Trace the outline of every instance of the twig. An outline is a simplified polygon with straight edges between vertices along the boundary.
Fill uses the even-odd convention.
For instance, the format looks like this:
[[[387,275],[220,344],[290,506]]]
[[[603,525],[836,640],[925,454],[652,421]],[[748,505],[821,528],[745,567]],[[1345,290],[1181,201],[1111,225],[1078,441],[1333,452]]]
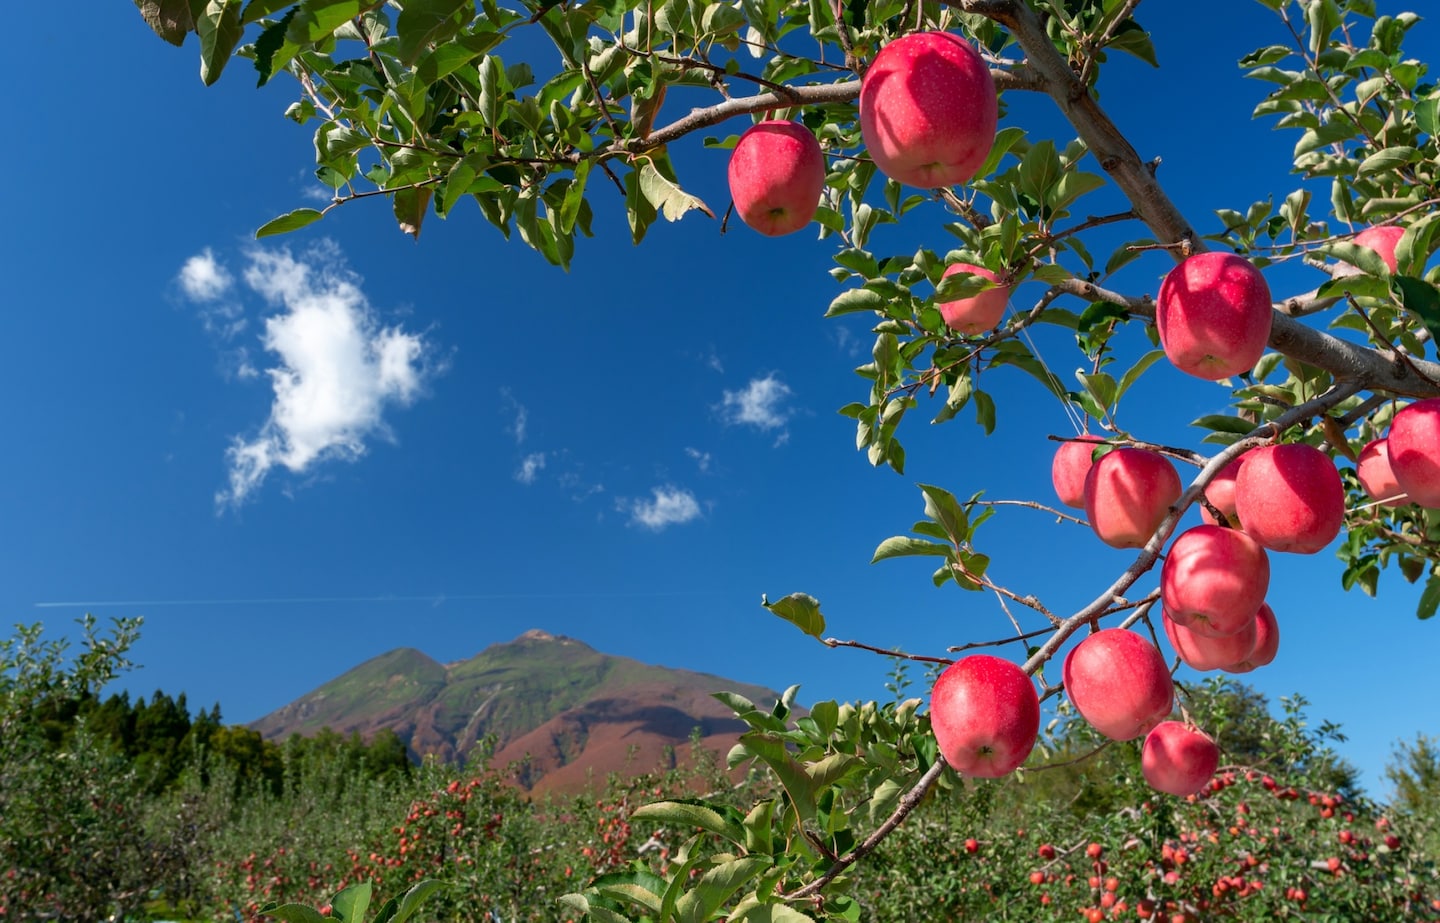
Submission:
[[[846,647],[861,649],[894,658],[929,663],[950,664],[954,662],[952,659],[906,653],[899,651],[877,647],[853,640],[843,641],[832,637],[823,639],[822,643],[831,648]]]
[[[947,765],[942,755],[937,755],[936,761],[921,777],[914,787],[903,796],[895,810],[873,833],[848,853],[833,864],[823,875],[800,888],[783,896],[783,900],[791,901],[803,899],[817,893],[854,863],[870,853],[917,807],[937,781]]]

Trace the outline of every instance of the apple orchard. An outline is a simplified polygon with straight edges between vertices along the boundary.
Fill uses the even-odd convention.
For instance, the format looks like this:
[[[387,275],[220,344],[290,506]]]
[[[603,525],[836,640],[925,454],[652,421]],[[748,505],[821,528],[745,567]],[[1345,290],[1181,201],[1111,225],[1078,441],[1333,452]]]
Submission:
[[[1275,177],[1274,196],[1241,211],[1218,196],[1203,232],[1173,204],[1156,163],[1143,159],[1108,115],[1095,86],[1110,57],[1157,61],[1138,1],[697,0],[569,2],[286,0],[136,1],[152,27],[174,45],[196,31],[207,84],[226,67],[254,66],[263,84],[285,71],[300,89],[286,115],[314,129],[318,178],[335,192],[325,209],[299,208],[260,227],[259,236],[298,230],[359,199],[384,194],[402,230],[418,237],[426,216],[474,205],[498,228],[564,268],[593,227],[592,198],[620,199],[637,246],[656,221],[712,210],[687,190],[681,140],[721,124],[736,133],[705,143],[729,149],[730,233],[815,233],[834,253],[832,314],[873,318],[872,360],[860,368],[867,396],[843,408],[872,464],[903,471],[906,416],[946,423],[968,406],[987,435],[1005,404],[1005,374],[1028,373],[1084,424],[1054,443],[1053,484],[1037,488],[1028,504],[1087,525],[1086,539],[1134,552],[1130,564],[1075,612],[1053,613],[1025,589],[992,582],[974,533],[988,517],[1020,512],[925,484],[925,520],[879,545],[873,558],[937,557],[934,582],[991,594],[1046,620],[1043,632],[1022,632],[1015,619],[954,652],[909,658],[942,666],[923,716],[914,702],[888,709],[818,703],[797,726],[736,696],[727,699],[751,728],[730,759],[769,767],[780,792],[748,812],[683,798],[646,806],[634,816],[699,830],[666,875],[615,871],[565,900],[594,919],[619,920],[636,911],[700,921],[729,903],[729,920],[855,919],[843,893],[849,869],[883,845],[930,794],[1012,774],[1033,756],[1046,698],[1079,715],[1103,742],[1137,741],[1141,774],[1156,798],[1192,803],[1237,783],[1214,732],[1173,677],[1176,664],[1237,675],[1266,667],[1282,644],[1283,607],[1266,604],[1272,568],[1338,547],[1341,585],[1373,591],[1385,569],[1421,586],[1420,617],[1440,607],[1440,298],[1429,263],[1440,224],[1440,94],[1402,45],[1417,16],[1363,0],[1264,0],[1275,29],[1242,64],[1257,86],[1255,116],[1294,136],[1293,174]],[[1227,410],[1196,420],[1192,446],[1157,445],[1142,419],[1117,422],[1118,401],[1158,362],[1209,383]],[[868,249],[878,225],[929,220],[954,249],[883,255]],[[1008,118],[1008,99],[1045,96],[1074,135],[1047,139]],[[764,605],[820,640],[825,624],[815,599],[796,593]],[[1266,277],[1284,263],[1308,264],[1327,281],[1308,291],[1274,291]],[[1169,259],[1155,288],[1122,288],[1130,262]],[[1069,355],[1040,357],[1031,335],[1048,328],[1067,338]],[[1121,331],[1140,331],[1153,347],[1139,355],[1116,344]],[[1094,911],[1106,919],[1118,903],[1098,878]],[[875,822],[862,839],[849,822],[861,806]],[[1075,386],[1054,373],[1080,364]],[[1204,911],[1180,902],[1176,920]],[[1101,870],[1103,846],[1084,859]],[[1179,526],[1193,507],[1202,524]]]

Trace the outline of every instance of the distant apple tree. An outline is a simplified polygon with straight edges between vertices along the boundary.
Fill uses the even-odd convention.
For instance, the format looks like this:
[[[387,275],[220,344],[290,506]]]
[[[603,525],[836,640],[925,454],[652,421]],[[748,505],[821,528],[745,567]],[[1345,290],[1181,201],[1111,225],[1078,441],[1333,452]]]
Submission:
[[[1159,66],[1151,35],[1136,18],[1139,0],[303,0],[135,0],[152,29],[175,46],[197,34],[203,82],[244,66],[262,85],[283,73],[299,87],[286,116],[313,129],[317,179],[334,192],[325,208],[300,207],[261,226],[258,237],[295,231],[360,198],[383,198],[403,232],[418,237],[427,217],[469,207],[558,266],[569,266],[578,239],[598,231],[592,198],[621,200],[636,245],[657,219],[720,213],[693,194],[677,141],[717,130],[704,144],[733,151],[728,178],[737,220],[770,235],[812,226],[834,246],[832,316],[859,314],[874,320],[864,398],[844,407],[872,464],[904,470],[903,419],[914,411],[945,423],[969,406],[987,436],[994,427],[1008,366],[1034,377],[1085,426],[1057,441],[1053,484],[1068,514],[1038,496],[1026,502],[1092,528],[1102,542],[1135,549],[1133,562],[1079,611],[1057,614],[1027,590],[995,584],[976,532],[991,515],[1035,515],[966,491],[923,485],[925,519],[879,545],[873,558],[934,556],[934,583],[992,595],[1042,629],[1012,633],[916,660],[946,667],[923,714],[918,698],[887,707],[819,703],[793,721],[789,697],[771,710],[725,696],[750,729],[730,758],[773,770],[778,790],[747,813],[697,800],[652,804],[633,815],[695,832],[660,875],[639,868],[604,875],[564,901],[593,920],[856,920],[847,874],[937,789],[961,788],[958,776],[1005,776],[1023,763],[1037,739],[1040,700],[1058,695],[1108,740],[1137,740],[1145,778],[1156,790],[1187,796],[1213,783],[1220,751],[1184,706],[1172,721],[1174,663],[1159,653],[1162,632],[1180,660],[1202,670],[1249,671],[1274,657],[1278,622],[1263,604],[1272,554],[1339,549],[1341,585],[1373,594],[1386,568],[1421,586],[1419,617],[1440,609],[1440,299],[1435,286],[1440,92],[1402,48],[1416,14],[1378,12],[1375,0],[1260,0],[1274,15],[1273,39],[1240,62],[1257,87],[1254,115],[1294,134],[1293,176],[1260,203],[1231,202],[1215,187],[1213,216],[1194,226],[1100,103],[1099,73],[1117,53]],[[1195,448],[1165,446],[1118,409],[1125,394],[1159,361],[1221,385],[1211,400],[1230,409],[1195,420]],[[954,238],[950,252],[874,253],[878,226],[931,221]],[[1015,94],[1048,96],[1075,137],[1039,137],[1003,111]],[[765,606],[830,646],[867,644],[827,640],[818,602],[796,593]],[[1263,269],[1298,260],[1330,276],[1318,289],[1271,292]],[[1079,351],[1058,364],[1083,369],[1062,381],[1032,343],[1048,327]],[[1127,280],[1128,263],[1169,258],[1174,265],[1157,293]],[[1192,505],[1209,521],[1167,543]],[[1083,629],[1089,657],[1057,655]],[[1024,662],[979,653],[1013,642]]]

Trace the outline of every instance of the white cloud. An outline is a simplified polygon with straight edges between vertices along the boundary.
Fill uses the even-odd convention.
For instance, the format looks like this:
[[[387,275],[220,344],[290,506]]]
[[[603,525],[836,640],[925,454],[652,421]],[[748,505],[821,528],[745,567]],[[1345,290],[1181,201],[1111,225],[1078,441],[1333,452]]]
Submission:
[[[503,412],[513,414],[511,423],[505,427],[505,431],[514,437],[517,445],[523,444],[527,435],[528,409],[514,398],[509,388],[501,388],[501,393],[505,404]]]
[[[762,378],[753,379],[742,391],[724,391],[721,409],[727,423],[752,425],[764,430],[781,429],[789,418],[789,412],[782,406],[791,393],[791,389],[771,373]]]
[[[527,486],[533,484],[541,470],[545,468],[546,458],[544,452],[536,452],[528,455],[523,458],[519,467],[514,476],[517,481]]]
[[[354,460],[365,453],[367,439],[391,437],[382,415],[388,406],[410,404],[419,394],[430,370],[428,345],[421,336],[381,324],[353,275],[336,266],[340,256],[332,245],[297,260],[287,251],[252,250],[243,277],[247,285],[281,310],[265,319],[261,342],[275,364],[265,369],[275,393],[269,417],[253,438],[236,437],[227,453],[230,468],[228,488],[216,494],[218,504],[240,505],[277,465],[297,474],[330,459]]]
[[[652,488],[653,500],[634,500],[628,505],[632,523],[655,531],[660,531],[671,525],[685,524],[701,516],[701,510],[693,494],[688,490],[671,486]]]
[[[691,447],[686,447],[684,450],[687,456],[694,460],[700,472],[704,473],[708,472],[712,459],[711,454]]]
[[[178,276],[179,283],[185,295],[195,302],[209,302],[218,300],[230,290],[233,284],[233,278],[216,259],[211,249],[207,247],[198,254],[189,258],[182,266]]]

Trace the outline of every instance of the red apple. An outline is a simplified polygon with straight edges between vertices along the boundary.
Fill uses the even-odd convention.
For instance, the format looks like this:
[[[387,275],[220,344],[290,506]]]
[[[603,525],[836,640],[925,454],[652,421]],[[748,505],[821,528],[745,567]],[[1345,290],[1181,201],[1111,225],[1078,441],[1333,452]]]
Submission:
[[[1359,481],[1370,498],[1385,506],[1403,506],[1409,502],[1406,492],[1401,489],[1390,464],[1388,440],[1376,439],[1367,444],[1358,455],[1356,473]]]
[[[1143,735],[1168,716],[1173,705],[1173,683],[1164,657],[1156,647],[1137,633],[1122,629],[1106,629],[1087,636],[1064,660],[1062,676],[1067,695],[1085,720],[1101,734],[1113,740],[1129,740]]]
[[[1251,624],[1268,591],[1270,568],[1267,554],[1258,542],[1244,532],[1210,525],[1201,525],[1186,531],[1175,540],[1162,568],[1161,591],[1164,609],[1175,622],[1203,635],[1220,636],[1235,634]]]
[[[1278,653],[1279,635],[1278,623],[1272,609],[1266,604],[1262,604],[1256,616],[1256,640],[1254,650],[1244,659],[1220,668],[1229,673],[1246,673],[1272,662]]]
[[[1246,457],[1242,454],[1220,470],[1205,488],[1205,499],[1226,517],[1228,524],[1234,528],[1243,528],[1235,511],[1234,488],[1236,477]],[[1217,525],[1218,521],[1202,503],[1201,508],[1201,517],[1206,524]]]
[[[1193,669],[1203,672],[1217,670],[1243,662],[1252,655],[1258,641],[1256,620],[1253,614],[1247,627],[1232,635],[1217,637],[1202,635],[1174,621],[1168,614],[1162,612],[1162,622],[1166,636],[1182,661]]]
[[[974,655],[957,660],[940,674],[932,690],[930,717],[938,745],[948,764],[962,774],[982,778],[998,778],[1011,772],[1024,762],[1033,747],[1039,728],[1039,705],[1037,693],[1029,677],[1011,661],[988,655]]]
[[[969,335],[984,333],[996,327],[1003,316],[1009,300],[1010,286],[1000,285],[981,292],[973,296],[937,304],[945,323],[958,332]],[[966,273],[982,277],[997,283],[1001,281],[999,276],[987,268],[963,262],[952,264],[945,269],[941,279],[960,273]]]
[[[1397,271],[1396,248],[1405,231],[1404,227],[1392,225],[1369,227],[1355,236],[1353,243],[1358,246],[1364,246],[1379,254],[1392,274]]]
[[[814,216],[824,185],[826,165],[819,143],[809,129],[798,123],[786,120],[770,120],[758,123],[743,133],[730,158],[728,169],[729,187],[737,212],[746,225],[768,236],[787,234],[805,227]]]
[[[1180,479],[1173,465],[1164,456],[1149,450],[1125,447],[1110,452],[1096,461],[1087,474],[1084,489],[1085,511],[1091,527],[1104,543],[1119,548],[1142,548],[1151,537],[1182,492]]]
[[[1390,464],[1399,486],[1408,494],[1410,501],[1428,508],[1440,508],[1440,397],[1413,402],[1398,412],[1393,419],[1388,437]]]
[[[1181,371],[1207,380],[1219,380],[1251,369],[1263,354],[1270,333],[1272,312],[1270,291],[1261,273],[1248,261],[1232,253],[1206,252],[1189,257],[1172,269],[1161,285],[1156,304],[1156,323],[1161,343],[1169,360]]]
[[[1297,443],[1266,446],[1250,451],[1236,479],[1236,509],[1247,533],[1270,550],[1301,553],[1315,553],[1327,546],[1339,533],[1344,517],[1344,488],[1334,464],[1324,452],[1310,445]],[[1392,443],[1392,466],[1395,447]]]
[[[1084,509],[1084,485],[1086,477],[1093,463],[1092,458],[1097,443],[1104,442],[1099,436],[1083,435],[1074,440],[1062,442],[1056,450],[1052,463],[1052,483],[1058,497],[1065,506]]]
[[[941,31],[908,34],[887,44],[877,54],[862,78],[859,106],[862,137],[869,154],[882,173],[899,182],[926,189],[967,182],[983,164],[993,144],[998,118],[998,100],[991,73],[975,49],[960,37]]]
[[[1166,721],[1157,726],[1147,735],[1142,748],[1142,770],[1147,783],[1155,790],[1181,797],[1197,793],[1210,779],[1219,763],[1219,749],[1210,737],[1198,729],[1179,721]]]

